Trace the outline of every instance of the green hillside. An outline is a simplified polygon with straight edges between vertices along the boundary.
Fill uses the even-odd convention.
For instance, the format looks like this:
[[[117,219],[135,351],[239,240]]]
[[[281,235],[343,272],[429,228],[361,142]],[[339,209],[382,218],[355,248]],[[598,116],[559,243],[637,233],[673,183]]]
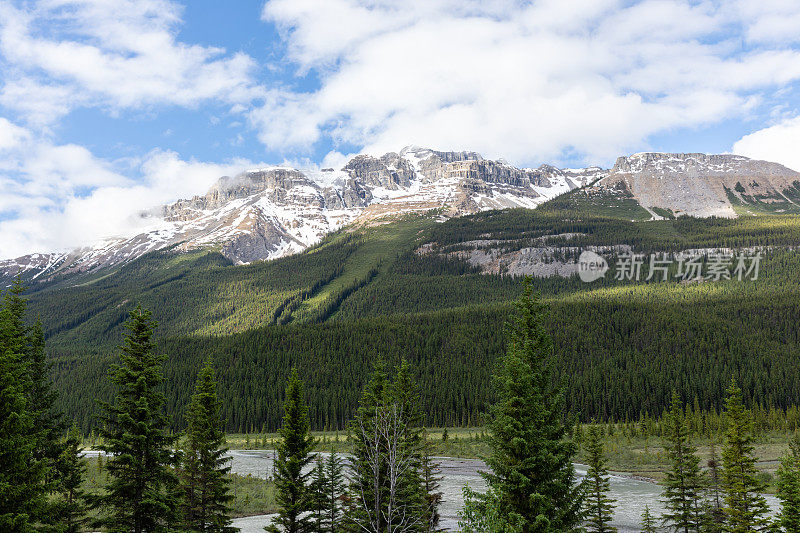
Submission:
[[[496,355],[503,350],[502,329],[509,303],[521,290],[519,279],[500,273],[484,275],[457,255],[490,244],[504,254],[539,245],[558,249],[552,260],[570,260],[583,247],[627,245],[644,254],[716,247],[765,247],[759,280],[697,283],[616,281],[609,276],[588,286],[575,277],[535,278],[534,285],[551,305],[551,325],[572,407],[584,418],[636,418],[645,412],[660,413],[674,387],[708,407],[718,407],[723,390],[733,374],[739,378],[750,400],[770,406],[788,406],[800,399],[800,331],[796,326],[800,317],[800,258],[790,248],[800,241],[800,216],[767,214],[736,219],[678,219],[634,222],[626,211],[618,219],[575,208],[566,196],[535,210],[496,211],[438,222],[433,217],[417,216],[389,224],[340,231],[306,253],[270,262],[235,267],[219,254],[208,250],[182,254],[169,250],[153,253],[89,283],[32,286],[31,313],[42,318],[65,408],[86,428],[91,426],[95,398],[107,395],[104,374],[119,341],[126,314],[138,303],[151,309],[159,323],[160,348],[167,353],[168,400],[176,427],[199,365],[210,356],[218,369],[229,430],[274,429],[279,419],[282,385],[294,365],[308,382],[312,421],[319,428],[342,426],[355,405],[365,372],[377,357],[411,359],[418,373],[429,425],[477,424],[490,398],[489,378]]]

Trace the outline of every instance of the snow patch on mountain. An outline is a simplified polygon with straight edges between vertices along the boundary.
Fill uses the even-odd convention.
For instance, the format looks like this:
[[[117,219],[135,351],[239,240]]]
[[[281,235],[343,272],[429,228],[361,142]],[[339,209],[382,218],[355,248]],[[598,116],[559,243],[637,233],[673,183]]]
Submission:
[[[488,160],[474,152],[447,152],[418,147],[407,147],[399,152],[391,152],[378,157],[365,154],[354,157],[341,169],[330,168],[302,170],[280,165],[251,169],[232,177],[222,177],[205,194],[141,213],[139,222],[147,229],[128,235],[109,238],[91,247],[50,254],[33,254],[0,262],[0,278],[20,273],[41,279],[58,275],[90,271],[122,264],[154,250],[171,247],[181,251],[212,246],[236,264],[271,259],[300,252],[317,243],[327,234],[352,223],[367,224],[389,217],[435,210],[446,218],[485,210],[518,207],[534,208],[550,198],[588,184],[605,175],[606,171],[596,167],[585,169],[559,169],[546,165],[533,169],[520,169],[501,161]]]

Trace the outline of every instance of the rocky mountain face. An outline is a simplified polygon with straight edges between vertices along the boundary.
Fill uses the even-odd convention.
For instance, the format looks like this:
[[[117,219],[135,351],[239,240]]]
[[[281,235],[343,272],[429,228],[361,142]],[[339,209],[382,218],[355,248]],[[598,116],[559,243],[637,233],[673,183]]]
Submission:
[[[599,168],[564,170],[545,165],[535,169],[520,169],[501,161],[488,160],[473,152],[446,152],[411,147],[377,157],[357,155],[342,168],[307,171],[283,167],[248,170],[234,177],[222,177],[204,195],[182,200],[141,215],[153,223],[150,230],[128,237],[110,239],[94,247],[62,253],[34,254],[15,259],[0,261],[0,279],[23,271],[32,278],[46,279],[59,275],[91,271],[120,264],[154,250],[172,246],[180,250],[213,246],[235,263],[239,264],[297,253],[320,241],[325,234],[352,223],[367,224],[408,213],[436,210],[443,216],[456,216],[484,210],[517,207],[532,208],[553,197],[593,182],[607,173]]]
[[[739,212],[746,213],[756,208],[777,213],[786,212],[797,212],[800,202],[800,174],[779,164],[729,154],[711,155],[697,153],[681,154],[655,153],[641,153],[626,157],[620,157],[606,177],[599,181],[593,188],[619,194],[630,194],[657,219],[664,214],[664,210],[676,216],[685,215],[700,217],[736,217]]]
[[[236,176],[220,178],[204,195],[178,201],[142,215],[151,224],[149,230],[132,236],[109,239],[96,246],[64,253],[34,254],[0,262],[0,280],[21,272],[32,278],[47,279],[64,274],[86,272],[121,264],[157,249],[174,246],[178,251],[212,246],[236,264],[294,254],[319,242],[324,235],[350,224],[371,224],[409,213],[434,211],[446,218],[485,210],[518,207],[532,208],[554,197],[586,185],[587,198],[620,197],[635,199],[654,218],[683,215],[733,217],[739,214],[780,213],[800,213],[800,174],[778,164],[729,155],[641,153],[619,158],[613,168],[559,169],[545,164],[535,169],[513,167],[501,160],[489,160],[474,152],[447,152],[410,147],[380,156],[358,155],[340,169],[300,170],[281,166],[249,170]]]

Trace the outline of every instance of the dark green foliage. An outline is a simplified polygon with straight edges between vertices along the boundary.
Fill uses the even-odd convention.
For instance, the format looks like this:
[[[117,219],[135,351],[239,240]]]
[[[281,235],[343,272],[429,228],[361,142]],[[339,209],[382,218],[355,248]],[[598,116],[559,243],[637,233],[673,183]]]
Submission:
[[[578,296],[548,296],[552,313],[546,326],[561,349],[557,367],[573,394],[567,396],[569,411],[580,413],[583,420],[638,419],[644,412],[661,413],[668,405],[672,388],[679,388],[689,398],[697,396],[704,409],[721,409],[724,390],[734,371],[747,386],[747,403],[791,407],[800,388],[800,330],[792,326],[800,319],[799,289],[788,280],[800,267],[800,256],[787,254],[764,260],[764,276],[772,272],[777,278],[753,284],[722,283],[682,288],[653,285],[622,292],[604,291]],[[168,338],[160,344],[170,361],[165,367],[167,406],[174,430],[183,429],[182,411],[191,394],[197,369],[208,356],[218,369],[226,430],[236,432],[259,430],[264,422],[268,432],[280,426],[284,384],[290,367],[296,364],[308,386],[309,416],[313,428],[343,428],[352,416],[372,360],[380,353],[393,363],[406,356],[413,365],[422,394],[425,425],[441,427],[482,424],[481,414],[492,400],[489,380],[496,357],[505,349],[500,325],[510,310],[504,305],[485,305],[466,308],[349,320],[339,319],[320,324],[274,326],[229,336]],[[86,433],[92,428],[92,396],[110,397],[104,377],[109,358],[84,352],[66,356],[62,347],[55,347],[55,373],[62,398],[61,405]],[[446,294],[450,287],[445,283],[440,289]],[[417,286],[408,281],[406,292]],[[607,381],[618,385],[609,391]],[[517,295],[519,281],[512,280]]]
[[[778,522],[785,532],[800,531],[800,436],[796,434],[791,444],[790,450],[781,462],[778,472],[778,490],[777,495],[781,502],[781,509]]]
[[[53,387],[50,376],[52,364],[46,357],[44,338],[41,324],[37,322],[30,330],[29,371],[31,378],[31,385],[29,391],[29,405],[35,417],[36,457],[46,470],[44,490],[50,495],[42,509],[40,530],[56,532],[67,531],[78,531],[85,522],[85,506],[80,491],[76,491],[83,474],[82,460],[79,456],[78,434],[71,434],[65,441],[64,436],[67,430],[67,425],[62,414],[55,407],[58,396]],[[66,479],[69,486],[63,485]]]
[[[357,413],[350,426],[350,437],[353,443],[353,456],[351,460],[349,499],[347,518],[349,528],[367,532],[398,531],[428,531],[436,527],[439,499],[427,489],[435,490],[432,476],[437,466],[426,456],[426,446],[422,439],[421,418],[418,389],[411,376],[410,364],[404,360],[396,369],[394,380],[388,380],[383,359],[378,359],[369,382],[364,389]],[[426,467],[429,475],[426,481]]]
[[[100,523],[113,532],[155,533],[169,531],[177,518],[177,479],[173,470],[176,458],[170,448],[175,441],[166,430],[166,417],[164,413],[164,396],[161,391],[163,355],[154,354],[152,337],[155,324],[149,312],[138,307],[131,314],[126,326],[128,331],[120,351],[121,364],[113,366],[110,380],[118,388],[114,403],[104,405],[103,425],[99,434],[105,439],[99,448],[110,455],[106,465],[110,478],[105,493],[95,499],[94,504],[100,511]]]
[[[327,492],[328,482],[326,474],[325,463],[323,456],[319,453],[316,457],[315,465],[311,475],[311,481],[309,486],[309,490],[311,499],[312,525],[311,531],[320,533],[329,531],[327,520]]]
[[[283,423],[279,431],[281,438],[277,446],[278,455],[275,466],[275,481],[279,511],[268,531],[291,533],[304,533],[313,530],[311,517],[304,514],[313,510],[313,495],[307,483],[310,474],[302,471],[313,459],[311,452],[316,444],[309,432],[308,408],[303,389],[303,385],[298,376],[297,371],[293,369],[286,388]]]
[[[3,403],[0,413],[0,430],[3,434],[0,481],[0,531],[24,531],[33,527],[42,532],[78,531],[84,522],[85,509],[79,488],[83,473],[77,433],[64,438],[66,427],[62,417],[53,407],[57,398],[50,380],[50,365],[45,356],[44,336],[39,322],[30,327],[25,324],[27,303],[23,296],[24,288],[19,276],[5,293],[0,311],[0,399]]]
[[[664,434],[666,454],[671,468],[666,472],[663,495],[666,510],[662,518],[664,522],[671,529],[685,533],[699,532],[702,524],[702,484],[699,460],[696,455],[696,449],[689,440],[689,431],[686,423],[683,406],[677,392],[673,392],[671,407],[666,417],[666,426]]]
[[[754,453],[751,415],[742,404],[742,392],[733,380],[727,391],[725,406],[726,424],[725,443],[722,455],[724,484],[726,493],[725,497],[726,533],[743,533],[755,531],[767,531],[770,523],[766,517],[768,510],[766,502],[762,494],[765,487],[758,477],[755,465],[757,458]]]
[[[545,305],[534,296],[528,282],[524,295],[516,304],[516,312],[508,326],[508,348],[498,367],[495,379],[498,400],[491,409],[489,444],[491,452],[486,461],[492,472],[484,474],[489,490],[470,504],[476,507],[479,515],[496,517],[498,521],[491,531],[518,530],[524,532],[562,532],[575,530],[582,520],[583,488],[577,485],[572,460],[576,452],[576,445],[566,438],[564,387],[553,384],[553,342],[545,328]]]
[[[39,519],[45,507],[45,486],[46,464],[41,457],[39,430],[35,425],[38,413],[32,409],[29,392],[33,384],[30,369],[31,338],[24,322],[26,302],[22,295],[24,288],[18,277],[12,286],[5,291],[0,309],[0,466],[0,531],[12,533],[31,531],[33,523]]]
[[[702,531],[705,533],[724,533],[725,515],[723,507],[722,494],[722,490],[721,467],[717,453],[717,446],[714,435],[710,433],[710,455],[706,465],[707,466],[706,473],[707,476],[705,489],[706,499],[703,512],[703,526]]]
[[[186,414],[187,424],[182,457],[181,482],[183,490],[182,512],[184,530],[195,532],[231,533],[237,529],[230,527],[231,504],[233,496],[230,492],[228,474],[231,468],[225,464],[230,460],[225,457],[225,435],[221,428],[220,405],[217,395],[215,375],[213,368],[208,362],[199,372],[197,384]]]
[[[424,526],[424,531],[429,533],[441,531],[439,524],[440,518],[439,507],[442,501],[443,494],[440,490],[440,485],[442,478],[438,463],[432,459],[431,454],[432,443],[428,441],[427,434],[424,430],[421,435],[424,448],[423,447],[421,458],[421,474],[423,493],[425,496],[425,504],[426,508]]]
[[[81,455],[81,436],[74,426],[62,443],[61,455],[56,459],[53,470],[55,496],[49,506],[48,513],[49,517],[48,526],[40,529],[49,533],[79,533],[83,531],[88,522],[86,495],[82,488],[82,484],[86,474],[86,461]]]
[[[311,475],[311,482],[309,487],[312,497],[312,508],[313,526],[312,530],[316,533],[335,533],[343,530],[342,525],[343,504],[342,499],[345,489],[345,480],[342,459],[333,451],[328,456],[326,460],[322,454],[317,454],[315,467]]]
[[[345,479],[343,471],[344,469],[341,458],[334,452],[329,454],[325,467],[326,493],[325,501],[326,517],[324,520],[325,527],[325,531],[332,533],[336,533],[343,531],[342,524],[343,504],[342,499],[345,493]]]
[[[657,533],[656,518],[652,514],[648,505],[647,504],[641,518],[641,525],[643,533]]]
[[[784,248],[800,242],[800,218],[793,216],[742,217],[738,219],[678,219],[640,222],[577,214],[550,204],[537,209],[488,212],[438,223],[424,219],[405,220],[385,226],[335,234],[306,254],[245,266],[232,266],[220,254],[200,252],[179,255],[169,250],[148,255],[95,282],[79,286],[37,285],[30,304],[34,313],[42,316],[60,396],[59,405],[87,433],[93,428],[94,396],[110,399],[113,393],[104,378],[127,311],[139,300],[153,308],[165,334],[167,411],[174,431],[184,428],[183,409],[191,395],[197,369],[210,355],[219,375],[227,431],[275,430],[280,424],[284,385],[290,367],[297,366],[306,385],[312,428],[343,428],[354,413],[365,378],[378,353],[393,365],[405,357],[412,363],[422,394],[425,425],[438,427],[482,424],[481,416],[493,398],[488,385],[495,360],[505,349],[500,324],[520,292],[519,281],[509,276],[476,274],[473,266],[443,254],[475,249],[474,241],[499,238],[502,251],[545,245],[582,247],[626,244],[642,254],[708,247],[767,247],[758,282],[730,281],[700,284],[650,283],[633,286],[605,279],[588,286],[575,278],[536,278],[533,283],[552,307],[547,327],[561,351],[556,370],[568,380],[567,408],[585,420],[638,419],[644,412],[659,413],[668,407],[672,388],[698,400],[702,408],[721,410],[725,387],[734,374],[741,380],[748,404],[788,408],[796,402],[800,388],[800,330],[795,326],[800,319],[800,255]],[[431,254],[415,253],[422,244],[431,246]]]
[[[587,473],[584,482],[584,505],[586,526],[589,531],[604,533],[618,531],[615,527],[609,525],[613,518],[615,504],[615,500],[608,495],[610,488],[608,471],[605,465],[605,457],[603,440],[598,425],[591,425],[586,432],[584,445],[587,455]]]

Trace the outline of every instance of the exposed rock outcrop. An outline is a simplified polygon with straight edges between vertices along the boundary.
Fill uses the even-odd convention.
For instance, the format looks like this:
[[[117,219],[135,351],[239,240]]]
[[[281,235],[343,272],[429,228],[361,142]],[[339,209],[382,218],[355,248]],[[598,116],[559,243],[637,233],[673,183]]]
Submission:
[[[797,203],[796,190],[800,174],[779,164],[729,154],[711,155],[696,153],[677,154],[653,153],[641,153],[626,157],[619,157],[607,176],[599,182],[598,187],[610,189],[619,188],[622,183],[643,207],[666,209],[677,215],[732,217],[737,215],[734,204],[744,205],[760,202],[774,205],[776,211],[780,210],[780,204],[793,205]]]
[[[149,230],[130,236],[109,239],[95,246],[63,253],[34,254],[13,260],[0,261],[0,277],[7,278],[18,272],[41,277],[92,270],[124,263],[151,251],[173,245],[179,251],[213,245],[234,262],[244,263],[296,253],[318,242],[326,234],[350,223],[365,223],[406,213],[436,210],[440,215],[455,216],[484,210],[517,207],[533,208],[550,198],[588,184],[586,198],[620,195],[637,201],[655,217],[661,210],[698,216],[735,216],[742,207],[756,203],[781,213],[784,207],[800,208],[800,174],[777,164],[731,155],[641,153],[619,158],[610,171],[595,167],[583,169],[560,169],[546,164],[534,169],[514,167],[503,161],[486,159],[474,152],[452,152],[412,147],[380,156],[358,155],[341,168],[303,171],[286,167],[272,167],[247,171],[232,177],[221,177],[204,195],[178,201],[142,215],[142,221],[153,222]]]

